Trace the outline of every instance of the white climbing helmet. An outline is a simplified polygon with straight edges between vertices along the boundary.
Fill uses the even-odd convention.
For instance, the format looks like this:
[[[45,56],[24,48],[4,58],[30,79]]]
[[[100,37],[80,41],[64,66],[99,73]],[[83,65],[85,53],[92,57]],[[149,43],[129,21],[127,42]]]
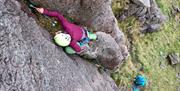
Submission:
[[[71,40],[71,36],[68,34],[62,33],[58,33],[60,34],[56,34],[54,38],[55,42],[56,43],[60,46],[64,47],[69,45]]]

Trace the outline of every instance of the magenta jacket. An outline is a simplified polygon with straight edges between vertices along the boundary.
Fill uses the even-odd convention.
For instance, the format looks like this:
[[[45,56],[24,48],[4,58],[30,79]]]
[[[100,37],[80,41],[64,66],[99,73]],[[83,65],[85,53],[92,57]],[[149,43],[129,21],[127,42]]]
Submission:
[[[54,17],[56,17],[63,27],[65,31],[69,34],[70,34],[72,41],[71,39],[70,45],[76,52],[80,52],[81,50],[80,46],[76,43],[79,41],[80,41],[83,35],[82,28],[83,30],[83,28],[79,26],[69,22],[68,20],[63,17],[63,15],[56,11],[50,11],[46,9],[45,8],[43,14]]]

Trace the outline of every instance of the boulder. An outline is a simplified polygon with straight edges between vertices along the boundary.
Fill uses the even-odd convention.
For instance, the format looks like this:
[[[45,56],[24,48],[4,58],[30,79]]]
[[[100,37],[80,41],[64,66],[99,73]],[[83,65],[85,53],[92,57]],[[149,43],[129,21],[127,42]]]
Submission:
[[[162,26],[159,24],[146,24],[148,25],[144,25],[144,26],[141,30],[142,32],[151,33],[157,31],[157,29],[158,29]]]
[[[113,38],[109,35],[104,34],[106,33],[99,32],[98,34],[97,32],[98,38],[97,42],[96,40],[96,45],[94,46],[98,47],[99,51],[98,49],[97,58],[99,62],[100,60],[100,62],[105,68],[112,69],[116,68],[119,64],[120,62],[122,65],[123,61],[123,57],[121,53],[121,49],[120,48]]]
[[[180,58],[179,53],[171,53],[173,54],[169,54],[168,56],[172,65],[177,64],[179,64],[180,62]]]
[[[95,42],[92,47],[92,49],[96,51],[97,61],[104,67],[108,69],[112,69],[111,70],[116,68],[119,64],[120,62],[122,65],[123,61],[122,62],[123,58],[121,52],[120,53],[121,49],[120,48],[114,39],[115,38],[113,38],[108,34],[101,32],[97,32],[98,39]],[[91,53],[93,53],[92,51]]]
[[[110,77],[110,76],[105,73],[100,74],[97,69],[94,65],[81,58],[77,56],[73,57],[69,57],[69,56],[65,54],[61,47],[57,47],[52,41],[50,34],[44,29],[38,26],[36,22],[33,18],[27,16],[20,8],[20,4],[15,0],[0,0],[0,49],[1,47],[0,54],[0,91],[119,91],[114,81]],[[58,1],[61,2],[63,1]]]
[[[146,7],[151,7],[151,5],[150,0],[132,0],[135,4]]]

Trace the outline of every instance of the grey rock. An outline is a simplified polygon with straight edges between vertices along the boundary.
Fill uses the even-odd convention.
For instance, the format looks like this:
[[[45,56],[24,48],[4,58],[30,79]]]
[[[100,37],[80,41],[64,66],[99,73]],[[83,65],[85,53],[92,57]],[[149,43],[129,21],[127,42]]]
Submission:
[[[143,7],[143,9],[139,10],[140,11],[136,13],[137,15],[136,16],[140,17],[145,15],[147,11],[147,8]]]
[[[155,0],[142,0],[142,1],[145,1],[149,2],[150,1],[151,5],[151,7],[145,7],[136,3],[134,4],[135,3],[130,3],[129,6],[128,10],[124,10],[122,13],[122,15],[126,15],[123,17],[127,17],[126,18],[131,16],[135,16],[137,20],[139,20],[142,26],[141,30],[139,30],[145,33],[147,33],[157,31],[164,22],[165,20],[166,22],[167,18],[165,15],[164,16],[158,7]],[[141,0],[132,0],[135,2],[141,2],[141,1]]]
[[[180,73],[177,73],[176,76],[176,78],[180,79]]]
[[[121,49],[118,45],[113,37],[108,34],[107,34],[103,32],[97,32],[98,39],[93,43],[92,47],[91,47],[87,50],[82,53],[81,54],[82,57],[88,59],[96,60],[97,62],[98,63],[102,65],[105,69],[109,69],[112,70],[116,68],[121,64],[123,63],[122,58],[123,58],[121,53]]]
[[[160,65],[159,65],[161,69],[165,69],[166,67],[166,65],[165,64],[161,62]]]
[[[143,25],[146,21],[146,18],[144,14],[143,16],[142,16],[138,18],[139,22],[141,22]]]
[[[146,7],[151,7],[151,5],[150,0],[131,0],[138,5]]]
[[[127,16],[130,16],[135,14],[139,9],[137,5],[135,4],[130,4],[130,6],[126,12],[127,12]]]
[[[116,68],[119,64],[120,63],[122,64],[123,63],[122,60],[123,60],[122,57],[123,59],[121,52],[120,52],[121,50],[117,43],[115,42],[114,38],[113,38],[108,34],[101,32],[97,32],[98,40],[97,40],[92,48],[93,49],[97,49],[97,61],[106,68],[111,69],[111,70]]]
[[[157,29],[158,29],[162,26],[159,24],[147,24],[147,26],[144,31],[143,29],[143,32],[149,33],[157,31]]]
[[[145,7],[139,7],[135,14],[135,16],[139,16],[139,15],[144,8]]]
[[[124,14],[122,15],[121,15],[119,19],[122,21],[126,19],[128,17],[124,15]]]
[[[49,9],[56,10],[57,10],[63,14],[64,14],[71,17],[77,22],[82,25],[88,26],[89,27],[93,29],[93,31],[98,32],[96,31],[101,31],[111,35],[116,41],[120,48],[124,48],[125,51],[121,51],[121,54],[128,54],[128,51],[126,47],[123,46],[127,46],[125,44],[125,37],[122,31],[119,29],[117,21],[112,11],[111,6],[111,1],[113,0],[53,0],[53,3],[52,0],[31,0],[33,1],[40,4]],[[127,58],[127,55],[122,55],[123,59]],[[67,12],[70,11],[72,12]],[[125,52],[127,53],[124,53]]]
[[[118,46],[120,47],[120,51],[122,55],[123,58],[121,58],[123,59],[119,61],[124,62],[122,60],[124,60],[128,58],[129,54],[128,50],[126,49],[128,49],[126,45],[122,45],[123,44],[126,44],[125,41],[126,40],[123,33],[122,34],[120,30],[119,29],[118,25],[117,24],[116,26],[114,26],[114,30],[116,30],[111,34],[112,38],[113,36],[115,40],[118,45],[120,45],[122,46]],[[116,25],[117,23],[117,21],[115,18]],[[119,64],[122,65],[122,63]],[[119,67],[120,67],[120,66],[119,65]]]
[[[32,18],[28,17],[24,12],[20,10],[20,4],[15,0],[0,0],[0,6],[4,9],[0,8],[1,15],[0,18],[0,65],[0,91],[119,91],[116,85],[112,79],[105,73],[100,74],[97,69],[94,65],[81,58],[77,56],[73,57],[70,57],[64,53],[61,47],[57,47],[52,41],[52,39],[47,31],[37,25],[36,21]]]
[[[179,64],[180,62],[180,60],[179,53],[171,53],[173,54],[169,54],[168,56],[170,59],[170,61],[172,65],[177,64]]]

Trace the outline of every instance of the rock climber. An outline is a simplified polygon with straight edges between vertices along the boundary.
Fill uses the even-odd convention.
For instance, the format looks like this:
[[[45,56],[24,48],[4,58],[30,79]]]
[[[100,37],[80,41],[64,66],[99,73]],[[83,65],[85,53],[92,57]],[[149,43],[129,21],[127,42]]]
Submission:
[[[64,18],[62,14],[56,11],[52,11],[47,9],[41,8],[36,8],[35,6],[35,8],[39,13],[52,17],[56,17],[62,26],[65,32],[60,31],[56,32],[54,37],[55,43],[60,46],[65,47],[65,51],[70,54],[71,54],[75,53],[80,54],[84,51],[85,51],[88,45],[84,45],[85,43],[83,42],[87,42],[86,43],[90,41],[91,40],[96,40],[97,37],[96,34],[94,34],[90,32],[88,32],[86,28],[76,25],[70,22],[65,18]]]
[[[144,76],[140,75],[137,75],[134,80],[133,87],[132,86],[132,91],[140,91],[140,89],[141,89],[147,85],[147,80]]]

